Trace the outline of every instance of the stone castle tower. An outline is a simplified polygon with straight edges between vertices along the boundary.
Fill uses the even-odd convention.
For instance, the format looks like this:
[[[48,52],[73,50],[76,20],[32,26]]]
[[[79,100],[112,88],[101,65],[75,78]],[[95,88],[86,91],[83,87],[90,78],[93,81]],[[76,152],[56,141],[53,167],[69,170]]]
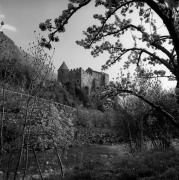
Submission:
[[[58,81],[62,83],[63,84],[71,83],[71,85],[81,89],[85,89],[89,95],[91,91],[101,88],[100,87],[108,85],[109,81],[109,75],[105,73],[95,71],[90,68],[89,67],[86,71],[81,68],[73,69],[74,70],[69,70],[65,62],[64,61],[58,70]]]

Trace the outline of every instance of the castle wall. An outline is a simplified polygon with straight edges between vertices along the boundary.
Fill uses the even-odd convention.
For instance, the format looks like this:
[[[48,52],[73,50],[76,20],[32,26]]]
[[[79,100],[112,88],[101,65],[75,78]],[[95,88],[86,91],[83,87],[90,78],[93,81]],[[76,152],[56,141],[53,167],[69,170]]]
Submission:
[[[104,73],[93,71],[92,74],[93,78],[94,76],[95,82],[95,88],[99,88],[99,87],[107,85],[109,82],[109,75]]]
[[[109,75],[105,73],[104,74],[104,81],[105,85],[108,85],[109,83]]]
[[[69,80],[71,83],[77,87],[81,88],[81,80],[82,68],[77,68],[79,69],[70,70],[69,73]]]
[[[93,81],[94,78],[90,75],[92,74],[87,73],[86,71],[82,70],[81,79],[81,88],[89,87],[87,88],[89,88],[89,92],[90,92],[92,87]]]
[[[97,89],[95,88],[100,88],[102,86],[103,82],[102,83],[103,79],[102,77],[103,77],[101,73],[93,71],[92,74],[93,78],[94,76],[95,82],[95,87],[93,88]]]
[[[58,70],[58,81],[62,83],[62,84],[66,84],[64,83],[69,82],[69,70],[65,70],[61,69],[63,70]]]

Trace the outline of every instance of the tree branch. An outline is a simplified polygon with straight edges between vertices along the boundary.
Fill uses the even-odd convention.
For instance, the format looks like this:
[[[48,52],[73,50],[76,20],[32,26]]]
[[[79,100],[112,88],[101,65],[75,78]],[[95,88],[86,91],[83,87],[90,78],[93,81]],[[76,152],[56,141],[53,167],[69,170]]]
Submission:
[[[120,57],[127,53],[127,52],[132,51],[140,51],[140,53],[143,52],[141,53],[145,53],[152,57],[158,61],[162,64],[167,68],[174,74],[174,70],[172,66],[167,62],[166,61],[165,59],[161,58],[158,56],[143,48],[139,48],[136,47],[132,48],[124,49],[122,53],[121,52]],[[117,49],[119,48],[114,48]]]
[[[171,53],[165,48],[159,44],[154,41],[155,42],[151,42],[152,47],[153,46],[164,53],[165,54],[171,59],[169,60],[173,59],[172,53]]]
[[[132,24],[130,24],[126,26],[120,29],[121,30],[107,32],[107,33],[102,36],[102,37],[97,40],[99,40],[103,37],[104,37],[117,34],[123,31],[131,28],[132,30],[132,28],[135,29],[143,34],[145,33],[142,29],[141,27],[138,27]],[[172,65],[175,66],[173,63],[174,63],[173,58],[174,58],[172,54],[173,53],[171,53],[165,48],[158,43],[157,42],[159,41],[154,41],[148,40],[150,41],[145,41],[149,43],[157,49],[161,51],[168,56],[171,61]],[[167,36],[163,36],[160,38],[170,38]]]
[[[152,8],[155,12],[163,21],[166,27],[169,32],[170,36],[171,34],[171,40],[172,38],[173,42],[177,56],[178,58],[179,56],[179,38],[177,33],[175,29],[174,22],[173,24],[173,19],[167,17],[166,13],[162,10],[160,8],[156,2],[149,0],[144,0],[144,2],[146,2],[148,6]],[[179,62],[179,57],[178,60]]]
[[[103,36],[103,37],[111,35],[114,35],[119,33],[130,28],[131,28],[135,29],[143,34],[146,33],[140,28],[142,27],[138,27],[132,24],[128,25],[127,26],[122,28],[119,30],[111,32],[109,32],[104,35]],[[154,41],[148,40],[150,41],[145,41],[148,42],[153,46],[164,53],[165,54],[171,59],[173,59],[173,57],[171,53],[165,48],[158,43],[157,42],[159,41]],[[169,38],[167,37],[162,36],[161,38],[163,39],[164,38]]]
[[[108,32],[102,36],[105,37],[110,35],[114,35],[119,33],[130,28],[132,29],[132,28],[137,30],[141,32],[142,34],[143,32],[141,28],[142,27],[138,27],[132,24],[128,24],[130,25],[127,25],[119,30],[115,31],[112,31]]]
[[[101,99],[102,98],[103,98],[117,95],[123,93],[127,93],[137,97],[149,105],[153,108],[154,108],[159,111],[166,117],[167,117],[172,124],[173,125],[178,129],[179,129],[179,124],[172,115],[160,107],[161,106],[156,105],[148,100],[142,96],[130,90],[120,89],[116,89],[116,91],[115,95],[113,90],[111,90],[103,92]]]
[[[55,35],[59,30],[59,29],[64,27],[66,23],[67,25],[68,21],[77,11],[91,2],[91,0],[87,0],[83,3],[82,3],[71,12],[70,14],[61,25],[60,28],[58,28],[50,34]],[[48,43],[52,42],[51,41],[50,39]]]
[[[131,3],[138,1],[141,1],[139,0],[132,0],[127,2],[126,2],[119,6],[112,12],[111,11],[110,15],[107,16],[102,25],[99,29],[98,31],[92,39],[90,43],[89,42],[89,47],[93,44],[97,37],[103,29],[106,23],[112,15],[114,15],[116,11],[117,11],[121,8]]]
[[[139,65],[143,51],[141,50],[138,57],[137,66],[139,66]]]
[[[167,63],[165,59],[161,58],[158,56],[152,53],[145,49],[141,48],[131,48],[127,50],[130,51],[136,50],[141,51],[149,55],[160,62],[162,64],[166,67],[173,73],[174,73],[174,71],[170,64],[168,62]]]

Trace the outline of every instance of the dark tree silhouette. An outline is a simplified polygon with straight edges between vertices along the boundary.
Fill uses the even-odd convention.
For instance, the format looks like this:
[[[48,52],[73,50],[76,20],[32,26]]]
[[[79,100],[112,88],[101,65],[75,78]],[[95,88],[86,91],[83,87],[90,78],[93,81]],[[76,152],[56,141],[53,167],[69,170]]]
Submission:
[[[157,65],[163,65],[164,67],[161,66],[161,70],[156,72],[159,74],[165,75],[165,68],[167,68],[175,78],[177,82],[176,93],[179,94],[179,17],[179,12],[178,10],[179,0],[95,0],[95,7],[96,8],[102,6],[106,11],[102,14],[94,14],[94,18],[100,21],[99,25],[93,25],[89,27],[84,32],[85,38],[77,42],[77,44],[87,49],[91,49],[91,54],[95,57],[106,51],[109,55],[109,58],[102,67],[104,70],[113,64],[124,59],[124,55],[130,55],[126,59],[125,67],[129,67],[131,63],[135,64],[139,66],[147,63],[154,66]],[[90,3],[93,3],[94,1],[90,0],[69,0],[68,8],[62,12],[60,16],[54,19],[54,23],[52,23],[51,19],[47,19],[44,23],[40,23],[39,27],[43,31],[48,31],[48,38],[42,38],[41,45],[51,49],[51,42],[55,42],[59,40],[57,34],[60,33],[65,32],[65,26],[73,15],[82,8]],[[131,36],[133,40],[125,47],[122,36],[123,37],[129,36],[128,32],[132,34]],[[161,32],[161,22],[163,23],[162,26],[165,30]],[[111,42],[109,37],[113,37]],[[179,95],[178,97],[178,104],[179,102]]]
[[[179,2],[175,0],[168,1],[160,0],[96,0],[95,3],[96,8],[99,6],[103,6],[106,10],[104,14],[94,14],[94,18],[100,20],[100,25],[93,25],[87,28],[87,29],[84,33],[86,37],[82,40],[76,43],[86,48],[91,48],[91,52],[93,56],[97,56],[105,51],[109,53],[109,58],[103,67],[104,69],[121,60],[124,55],[130,52],[131,54],[126,63],[134,63],[139,64],[142,60],[154,65],[157,64],[162,64],[176,77],[177,83],[179,80],[179,30],[178,22],[179,24],[177,7]],[[39,28],[44,31],[49,30],[48,39],[43,38],[40,45],[50,48],[52,41],[58,41],[57,33],[65,32],[65,26],[73,15],[81,8],[89,4],[93,0],[70,0],[67,10],[64,10],[60,16],[54,19],[54,25],[49,18],[44,23],[40,23]],[[125,48],[120,38],[130,30],[133,34],[134,43],[131,42],[131,48]],[[152,17],[155,15],[159,16],[157,20],[161,19],[167,31],[161,34],[158,29],[156,20]],[[111,36],[117,41],[115,43],[111,43],[108,38]],[[130,19],[131,15],[134,14],[136,19],[136,12],[139,20]],[[142,44],[142,47],[138,44],[139,40]],[[104,38],[108,39],[104,43]],[[149,24],[150,28],[147,28]],[[145,46],[143,46],[144,42]]]

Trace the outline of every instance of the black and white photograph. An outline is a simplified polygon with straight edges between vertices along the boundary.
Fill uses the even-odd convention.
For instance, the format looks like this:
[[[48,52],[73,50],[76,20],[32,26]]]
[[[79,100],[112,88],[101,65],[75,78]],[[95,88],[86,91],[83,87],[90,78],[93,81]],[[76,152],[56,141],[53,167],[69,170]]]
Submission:
[[[179,180],[179,0],[0,0],[0,180]]]

